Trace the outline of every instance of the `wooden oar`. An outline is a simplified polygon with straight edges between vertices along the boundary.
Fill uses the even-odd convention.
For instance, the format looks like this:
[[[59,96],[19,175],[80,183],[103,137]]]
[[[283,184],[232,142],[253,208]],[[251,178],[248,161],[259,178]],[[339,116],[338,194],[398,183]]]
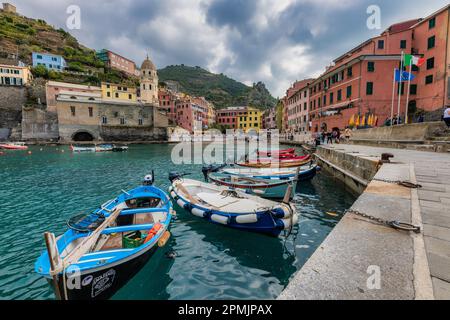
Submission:
[[[107,217],[103,223],[94,231],[87,237],[65,257],[62,260],[62,264],[58,265],[54,269],[50,270],[50,275],[53,276],[58,274],[64,270],[67,267],[78,262],[81,258],[84,255],[97,243],[98,239],[103,231],[113,223],[120,214],[122,210],[117,208],[111,215]],[[54,257],[50,257],[51,260]]]

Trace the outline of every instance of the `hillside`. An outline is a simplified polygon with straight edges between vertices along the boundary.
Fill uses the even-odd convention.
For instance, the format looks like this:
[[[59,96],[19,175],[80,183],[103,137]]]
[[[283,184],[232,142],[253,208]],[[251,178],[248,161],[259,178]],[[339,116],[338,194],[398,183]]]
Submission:
[[[62,55],[66,60],[68,64],[67,72],[63,73],[51,72],[47,72],[41,69],[33,70],[34,75],[48,79],[82,83],[89,84],[97,84],[101,81],[121,82],[124,81],[136,82],[136,79],[130,78],[126,74],[112,70],[105,70],[104,63],[96,58],[95,51],[80,44],[77,39],[61,28],[57,29],[40,19],[32,19],[17,14],[13,14],[0,11],[0,61],[5,62],[11,54],[18,55],[19,60],[31,65],[31,52],[42,52]]]
[[[181,65],[176,66],[171,66],[158,70],[158,73],[160,82],[164,82],[168,81],[177,83],[180,91],[185,92],[191,95],[199,96],[203,96],[210,101],[219,109],[231,106],[241,106],[248,105],[257,107],[261,109],[266,109],[275,106],[276,100],[271,95],[263,83],[260,82],[249,87],[222,74],[214,74],[206,70],[199,67],[192,67]]]
[[[57,29],[40,19],[32,19],[17,14],[13,14],[0,11],[0,63],[7,61],[9,56],[18,54],[19,60],[31,65],[31,52],[43,52],[62,55],[68,63],[67,72],[59,73],[52,71],[48,71],[43,67],[32,68],[35,77],[83,84],[98,85],[102,81],[117,83],[127,83],[135,86],[138,82],[137,78],[118,71],[105,68],[104,63],[96,58],[95,51],[80,44],[77,39],[61,28]],[[181,91],[197,96],[204,96],[219,109],[230,106],[249,105],[264,109],[275,106],[276,102],[263,83],[259,82],[250,87],[234,80],[222,74],[213,74],[199,67],[169,66],[158,71],[160,80],[162,82],[171,80],[179,85]]]

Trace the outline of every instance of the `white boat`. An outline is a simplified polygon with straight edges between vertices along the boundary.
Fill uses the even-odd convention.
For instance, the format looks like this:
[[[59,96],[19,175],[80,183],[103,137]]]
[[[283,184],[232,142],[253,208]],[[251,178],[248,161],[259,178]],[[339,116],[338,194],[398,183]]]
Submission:
[[[278,236],[284,231],[290,231],[298,222],[299,216],[294,205],[289,203],[290,194],[292,191],[292,187],[290,187],[284,201],[280,203],[265,199],[223,186],[187,179],[183,179],[183,176],[176,173],[171,173],[170,178],[172,185],[169,189],[170,194],[180,207],[185,209],[195,216],[202,218],[214,224],[222,225],[227,227],[241,230],[266,234],[274,236]]]
[[[77,153],[88,152],[96,152],[96,147],[94,146],[75,146],[71,145],[70,148],[72,151],[73,152]]]

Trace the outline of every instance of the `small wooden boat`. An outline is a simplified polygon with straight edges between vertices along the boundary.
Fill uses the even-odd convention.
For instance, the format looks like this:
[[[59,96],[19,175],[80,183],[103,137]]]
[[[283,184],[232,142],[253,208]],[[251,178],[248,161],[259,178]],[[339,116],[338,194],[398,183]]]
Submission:
[[[16,143],[10,143],[0,144],[0,149],[13,150],[26,150],[29,148],[24,143],[18,142]]]
[[[114,148],[115,147],[111,144],[100,144],[95,147],[95,151],[98,152],[112,152]]]
[[[293,168],[277,169],[279,168],[263,168],[259,169],[255,168],[225,168],[220,171],[224,173],[235,176],[240,176],[261,179],[269,179],[278,180],[295,179],[297,175],[297,169]],[[299,167],[298,177],[298,181],[305,181],[313,179],[316,175],[319,168],[316,164],[310,163],[310,164]]]
[[[283,199],[287,192],[288,187],[297,183],[297,178],[282,180],[276,180],[260,178],[256,178],[243,176],[236,176],[224,173],[210,173],[208,177],[210,181],[218,185],[224,186],[242,191],[247,194],[251,194],[265,198],[272,199]],[[294,198],[294,193],[290,192],[290,199]]]
[[[292,148],[283,150],[265,151],[262,151],[258,152],[259,157],[260,156],[267,157],[277,156],[282,155],[295,154],[295,148]]]
[[[71,151],[75,153],[93,152],[96,152],[96,147],[94,146],[77,146],[71,145],[70,148]]]
[[[291,231],[294,225],[298,223],[298,214],[294,205],[289,203],[290,193],[293,191],[291,185],[288,189],[288,193],[282,203],[278,203],[223,186],[216,185],[188,179],[184,179],[182,175],[175,173],[171,173],[169,178],[173,185],[169,189],[170,194],[180,207],[188,211],[193,215],[206,220],[214,224],[245,231],[267,234],[278,237],[284,231]]]
[[[35,265],[35,271],[47,279],[52,286],[58,299],[67,300],[100,300],[109,299],[133,277],[149,260],[158,249],[165,245],[170,236],[168,231],[173,213],[172,205],[169,197],[165,192],[153,186],[153,175],[148,175],[143,186],[121,194],[116,198],[104,204],[98,209],[86,215],[76,216],[68,221],[69,230],[56,239],[54,234],[46,233],[45,237],[47,249],[38,259]]]

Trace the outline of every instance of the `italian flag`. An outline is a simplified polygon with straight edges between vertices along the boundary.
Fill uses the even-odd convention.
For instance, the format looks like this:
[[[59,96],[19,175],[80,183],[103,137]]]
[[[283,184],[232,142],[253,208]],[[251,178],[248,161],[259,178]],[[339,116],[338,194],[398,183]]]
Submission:
[[[409,66],[414,65],[419,66],[423,65],[426,61],[425,58],[422,58],[417,56],[406,54],[404,57],[404,64],[405,66]]]

